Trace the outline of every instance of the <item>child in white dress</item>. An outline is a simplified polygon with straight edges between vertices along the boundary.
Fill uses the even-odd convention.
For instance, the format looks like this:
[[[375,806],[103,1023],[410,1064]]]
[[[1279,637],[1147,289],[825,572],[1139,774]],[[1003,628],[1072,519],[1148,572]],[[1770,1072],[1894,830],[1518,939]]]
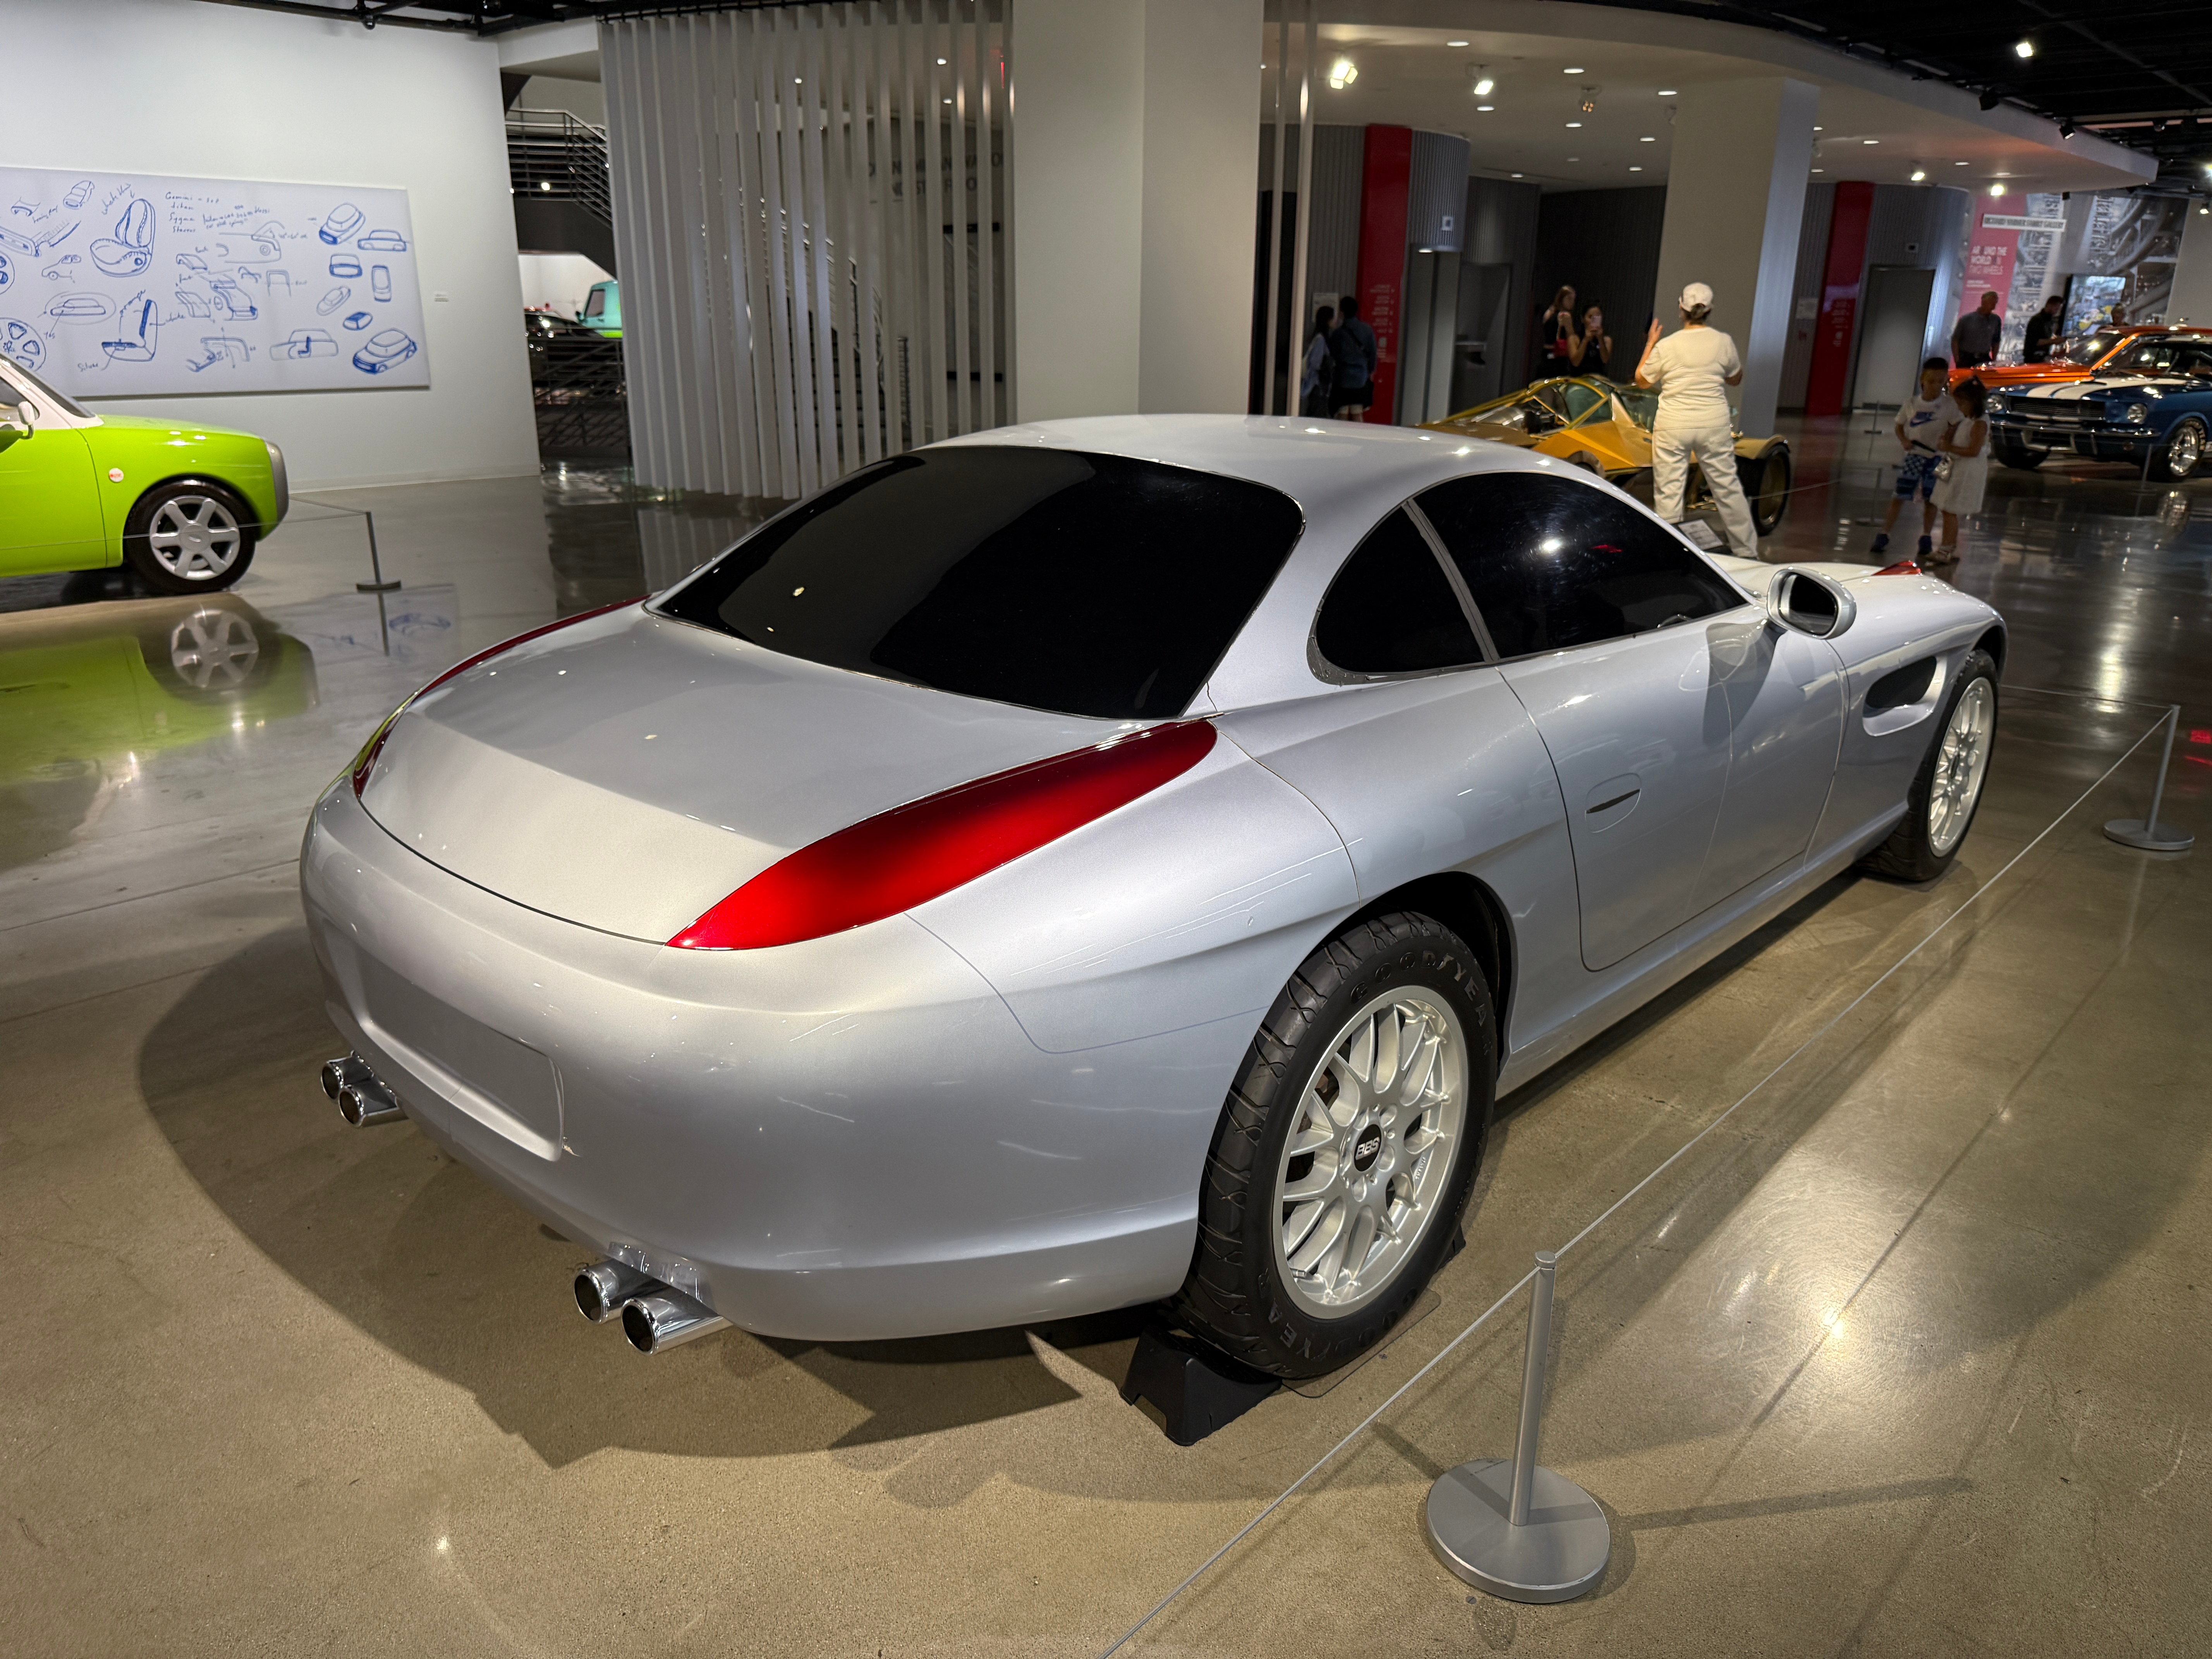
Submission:
[[[1959,520],[1977,514],[1982,506],[1989,464],[1988,422],[1986,419],[1986,389],[1978,379],[1968,379],[1949,393],[1960,419],[1939,441],[1939,453],[1949,460],[1949,473],[1936,483],[1932,504],[1942,514],[1942,543],[1934,559],[1943,563],[1956,562]]]

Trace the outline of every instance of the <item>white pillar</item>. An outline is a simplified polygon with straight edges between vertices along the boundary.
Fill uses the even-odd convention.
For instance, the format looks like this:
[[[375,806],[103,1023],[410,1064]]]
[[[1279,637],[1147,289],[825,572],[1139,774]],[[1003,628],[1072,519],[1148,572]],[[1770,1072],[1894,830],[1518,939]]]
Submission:
[[[2166,317],[2170,324],[2187,320],[2199,326],[2212,323],[2212,216],[2199,211],[2205,204],[2192,202],[2187,213]]]
[[[1772,431],[1790,319],[1794,274],[1820,91],[1811,83],[1780,77],[1760,77],[1686,86],[1675,114],[1654,313],[1672,329],[1682,287],[1702,280],[1716,291],[1712,325],[1734,337],[1746,368],[1740,394],[1744,433],[1760,436]]]
[[[1013,228],[1014,415],[1019,420],[1127,412],[1242,411],[1248,395],[1256,166],[1261,100],[1261,0],[1011,0],[1015,140]]]

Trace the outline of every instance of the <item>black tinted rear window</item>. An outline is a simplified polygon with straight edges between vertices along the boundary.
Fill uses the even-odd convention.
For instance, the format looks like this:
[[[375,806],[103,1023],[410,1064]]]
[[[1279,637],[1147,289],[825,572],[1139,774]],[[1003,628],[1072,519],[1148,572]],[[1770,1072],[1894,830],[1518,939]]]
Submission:
[[[1263,485],[1139,459],[1026,447],[964,446],[899,456],[850,476],[740,542],[661,606],[667,613],[805,659],[995,701],[1103,719],[1176,715],[1190,702],[1282,565],[1303,530],[1301,509],[1286,495]]]

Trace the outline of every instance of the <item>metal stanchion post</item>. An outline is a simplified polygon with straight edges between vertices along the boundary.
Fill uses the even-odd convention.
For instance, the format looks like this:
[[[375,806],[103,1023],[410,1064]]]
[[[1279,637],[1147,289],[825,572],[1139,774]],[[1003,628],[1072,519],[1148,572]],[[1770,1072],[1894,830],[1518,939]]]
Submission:
[[[2106,823],[2103,833],[2114,841],[2139,849],[2163,852],[2183,852],[2193,846],[2194,835],[2170,825],[2160,826],[2158,819],[2180,713],[2180,705],[2170,706],[2166,722],[2167,729],[2162,749],[2149,811],[2145,819],[2117,819]]]
[[[1468,1462],[1445,1473],[1433,1485],[1426,1508],[1426,1528],[1431,1546],[1447,1566],[1463,1581],[1498,1596],[1528,1604],[1570,1601],[1593,1587],[1603,1576],[1610,1554],[1609,1525],[1597,1503],[1578,1486],[1536,1462],[1545,1392],[1557,1255],[1549,1251],[1537,1253],[1516,1457]]]
[[[362,515],[365,521],[371,555],[374,580],[369,583],[356,583],[357,592],[381,593],[397,590],[403,585],[398,579],[386,580],[381,575],[380,556],[374,528],[373,513],[363,511]]]

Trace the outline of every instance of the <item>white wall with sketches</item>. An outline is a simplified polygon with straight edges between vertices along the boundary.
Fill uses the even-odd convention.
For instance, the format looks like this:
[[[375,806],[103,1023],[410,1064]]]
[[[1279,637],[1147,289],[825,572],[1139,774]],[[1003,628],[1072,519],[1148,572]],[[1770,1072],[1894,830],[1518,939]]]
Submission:
[[[313,314],[337,278],[303,294],[309,315],[280,330],[322,328],[347,349],[319,360],[344,370],[368,337],[396,326],[418,343],[415,354],[379,374],[350,374],[369,389],[155,393],[111,398],[85,386],[92,406],[240,428],[274,440],[286,450],[295,487],[522,474],[537,470],[536,448],[495,48],[492,43],[436,33],[165,0],[73,0],[11,8],[4,161],[9,168],[56,169],[100,181],[191,179],[311,185],[335,206],[351,198],[372,232],[370,192],[404,192],[407,252],[380,258],[358,254],[365,304]],[[392,307],[405,265],[419,291],[419,330],[378,320],[375,328],[345,331],[346,317]],[[159,352],[133,373],[167,362],[177,325],[163,312]],[[374,303],[372,264],[386,265],[395,298]],[[204,357],[188,313],[176,345]],[[234,278],[240,297],[266,298],[266,285]],[[104,222],[93,240],[131,242]],[[9,200],[0,196],[0,226],[9,224]],[[0,294],[0,317],[16,314]]]

